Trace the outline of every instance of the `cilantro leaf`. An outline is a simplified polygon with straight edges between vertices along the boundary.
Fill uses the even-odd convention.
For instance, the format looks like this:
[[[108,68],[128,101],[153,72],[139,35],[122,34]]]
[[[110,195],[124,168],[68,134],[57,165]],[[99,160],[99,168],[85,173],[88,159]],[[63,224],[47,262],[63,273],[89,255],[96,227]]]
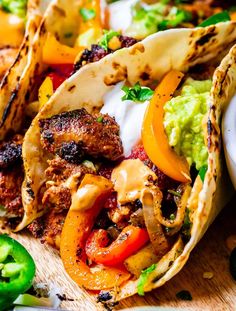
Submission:
[[[126,94],[122,97],[122,101],[127,100],[132,100],[136,102],[145,102],[146,100],[150,100],[154,93],[154,91],[147,87],[141,87],[139,82],[138,82],[132,87],[123,86],[122,89],[125,93]]]
[[[217,24],[217,23],[229,21],[231,20],[229,13],[227,11],[223,11],[221,12],[211,16],[207,19],[198,25],[198,27],[206,27],[208,26]]]
[[[27,0],[0,0],[0,7],[5,11],[16,15],[23,18],[24,17],[26,16],[27,2]]]
[[[207,173],[208,167],[207,165],[203,165],[200,169],[198,175],[199,173],[200,179],[201,177],[202,182],[204,182],[206,171]]]
[[[144,296],[144,286],[147,281],[150,274],[152,272],[155,270],[157,265],[155,264],[152,265],[146,269],[142,271],[140,276],[138,280],[138,284],[137,286],[138,290],[138,294],[141,296]]]
[[[113,30],[104,30],[104,34],[100,40],[98,44],[99,45],[106,51],[108,51],[108,46],[109,42],[113,37],[121,35],[120,34],[120,33]]]
[[[96,13],[94,9],[91,9],[81,8],[79,12],[80,12],[80,14],[82,17],[84,22],[85,22],[92,19],[96,16]]]

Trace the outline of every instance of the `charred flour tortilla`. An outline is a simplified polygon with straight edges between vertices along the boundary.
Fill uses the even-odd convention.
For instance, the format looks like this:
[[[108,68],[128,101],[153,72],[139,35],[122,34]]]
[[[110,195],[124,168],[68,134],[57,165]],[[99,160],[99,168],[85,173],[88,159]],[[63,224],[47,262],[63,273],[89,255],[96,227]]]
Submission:
[[[0,86],[0,140],[3,140],[8,132],[17,132],[20,128],[22,124],[22,111],[27,90],[27,85],[25,85],[25,77],[27,70],[31,62],[29,56],[31,52],[34,37],[43,15],[46,8],[50,1],[43,1],[29,0],[27,6],[27,11],[25,33],[23,40],[16,58],[14,62],[2,80]]]
[[[50,130],[49,118],[53,119],[53,125],[57,128],[59,118],[65,122],[66,118],[79,112],[83,118],[89,113],[93,113],[102,109],[104,96],[119,82],[126,81],[129,85],[133,85],[138,81],[143,85],[149,85],[156,81],[160,81],[162,77],[172,70],[187,72],[194,66],[204,64],[219,64],[218,56],[223,57],[236,38],[235,23],[222,23],[208,28],[171,30],[153,35],[130,48],[120,50],[98,62],[85,67],[66,81],[51,98],[36,117],[26,134],[23,146],[23,155],[26,177],[23,184],[22,193],[25,214],[22,222],[18,225],[17,230],[22,229],[46,212],[45,207],[41,202],[42,195],[45,190],[45,183],[47,179],[45,172],[48,167],[48,162],[51,158],[50,153],[55,146],[53,139],[46,149],[42,147],[42,128]],[[191,217],[192,225],[189,240],[185,242],[179,237],[168,252],[151,267],[146,274],[141,276],[144,281],[142,285],[142,291],[149,291],[162,285],[180,271],[186,262],[192,250],[205,232],[225,203],[225,194],[221,195],[225,188],[227,177],[222,183],[222,169],[220,143],[220,118],[222,106],[226,104],[234,88],[231,84],[233,74],[231,68],[228,74],[229,67],[224,59],[220,66],[213,75],[213,83],[208,104],[210,108],[207,114],[206,129],[204,133],[208,151],[207,169],[203,183],[199,183],[196,179],[191,191],[188,202],[189,209],[194,211]],[[140,285],[140,276],[125,282],[116,289],[109,288],[110,301],[119,300],[136,293]],[[220,81],[225,82],[225,88],[221,87]],[[226,60],[233,55],[231,50],[230,56],[226,56]],[[52,138],[49,130],[47,138]],[[86,124],[90,124],[95,120],[91,120]],[[231,187],[227,185],[229,192]]]

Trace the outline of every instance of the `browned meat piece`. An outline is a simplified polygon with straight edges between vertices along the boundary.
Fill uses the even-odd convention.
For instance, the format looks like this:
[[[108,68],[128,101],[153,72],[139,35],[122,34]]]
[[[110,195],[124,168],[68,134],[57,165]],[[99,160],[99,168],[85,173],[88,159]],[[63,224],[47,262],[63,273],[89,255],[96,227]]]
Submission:
[[[41,131],[41,143],[44,149],[45,149],[51,153],[57,154],[62,158],[71,163],[79,164],[86,155],[96,158],[105,158],[113,161],[119,159],[123,153],[123,149],[119,134],[119,126],[113,118],[107,115],[96,115],[94,116],[90,114],[84,109],[77,110],[66,112],[59,114],[47,119],[40,119],[39,124]]]
[[[23,210],[21,196],[21,187],[23,180],[24,177],[23,170],[22,166],[17,166],[12,169],[6,169],[2,171],[0,171],[0,205],[4,206],[6,210],[8,218],[9,217],[19,217],[23,215]]]
[[[98,61],[107,55],[115,51],[111,49],[106,50],[102,47],[99,45],[94,44],[91,46],[91,50],[87,49],[85,49],[81,55],[79,60],[75,63],[74,68],[74,72],[78,71],[81,67],[89,63],[92,63]],[[120,48],[129,47],[135,44],[137,41],[136,39],[129,37],[121,35],[117,37],[120,42],[120,43],[116,46]]]
[[[0,80],[1,80],[7,71],[11,66],[14,62],[17,56],[18,52],[18,48],[12,48],[10,47],[8,48],[9,47],[0,49]]]
[[[66,187],[63,183],[72,175],[76,174],[78,183],[78,186],[85,174],[92,174],[96,172],[94,170],[82,164],[80,165],[71,164],[57,156],[54,160],[48,160],[49,166],[46,171],[47,180],[54,182],[51,184],[49,183],[48,189],[44,192],[42,200],[43,205],[48,209],[53,209],[57,212],[60,212],[64,210],[68,210],[71,204],[71,194],[70,189]]]
[[[52,186],[45,191],[42,201],[43,205],[47,208],[53,208],[58,212],[67,209],[67,211],[70,207],[71,203],[71,194],[70,189],[62,185],[60,186]]]
[[[63,226],[65,218],[66,218],[67,211],[64,211],[60,213],[58,213],[54,210],[52,210],[46,214],[33,222],[33,223],[28,226],[28,228],[31,232],[35,238],[40,238],[40,240],[44,243],[50,244],[52,246],[58,249],[60,248],[60,239]]]
[[[81,178],[86,174],[91,174],[95,173],[94,170],[84,165],[77,165],[70,163],[69,163],[65,160],[64,160],[59,157],[54,158],[56,159],[50,160],[48,161],[49,167],[47,168],[45,172],[47,179],[55,182],[58,183],[62,182],[68,179],[71,175],[80,173],[81,177]]]
[[[22,145],[23,137],[20,135],[15,135],[12,139],[6,142],[2,142],[0,145],[0,169],[5,169],[21,162],[22,158],[21,159],[22,151]]]

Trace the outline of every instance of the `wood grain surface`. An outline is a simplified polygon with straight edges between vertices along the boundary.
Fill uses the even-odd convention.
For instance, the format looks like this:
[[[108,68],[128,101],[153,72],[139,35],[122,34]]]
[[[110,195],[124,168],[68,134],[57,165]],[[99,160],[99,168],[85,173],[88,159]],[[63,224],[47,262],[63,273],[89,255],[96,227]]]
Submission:
[[[236,310],[236,283],[231,276],[229,270],[229,256],[230,252],[226,245],[227,238],[232,235],[236,235],[236,195],[233,199],[221,213],[192,253],[188,262],[181,272],[161,288],[147,294],[143,298],[137,295],[119,303],[116,310],[138,306],[156,306],[185,308],[185,310],[199,310],[232,311]],[[47,282],[60,287],[67,298],[74,300],[72,301],[63,301],[60,307],[68,310],[78,311],[81,310],[102,310],[101,306],[97,305],[95,298],[80,288],[66,275],[57,252],[37,241],[25,233],[14,235],[28,249],[35,259],[37,266],[36,282]],[[188,290],[193,297],[193,301],[184,301],[176,299],[176,293],[183,289]],[[203,272],[213,272],[214,276],[211,280],[203,279]]]

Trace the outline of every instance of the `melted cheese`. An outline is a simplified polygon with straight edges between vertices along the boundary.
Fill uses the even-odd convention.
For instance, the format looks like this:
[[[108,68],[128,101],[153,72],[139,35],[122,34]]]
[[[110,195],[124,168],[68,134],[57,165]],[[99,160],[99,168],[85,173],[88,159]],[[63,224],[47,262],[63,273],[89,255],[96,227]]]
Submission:
[[[124,154],[126,157],[130,155],[132,148],[138,143],[141,138],[141,132],[144,115],[149,101],[146,101],[142,103],[129,100],[122,101],[122,97],[126,94],[120,89],[124,86],[124,81],[116,85],[112,90],[105,95],[104,100],[104,105],[100,112],[104,114],[108,113],[107,114],[115,118],[120,127],[120,136],[124,150]]]
[[[118,195],[118,203],[123,204],[134,201],[141,198],[143,189],[150,185],[150,180],[156,180],[157,178],[154,172],[150,169],[138,159],[131,159],[129,160],[125,160],[118,166],[113,170],[111,178],[112,182],[113,182],[115,191],[117,191]]]
[[[23,19],[22,19],[15,15],[4,12],[0,10],[0,47],[10,46],[13,47],[19,47],[22,42],[24,34],[24,27],[25,27]]]
[[[96,201],[99,197],[105,193],[109,192],[113,187],[112,182],[107,179],[101,176],[98,176],[90,174],[86,174],[80,185],[78,190],[76,190],[75,181],[76,175],[72,177],[68,183],[69,188],[71,189],[72,195],[72,203],[70,209],[73,210],[79,210],[81,211],[89,209],[93,207]]]

